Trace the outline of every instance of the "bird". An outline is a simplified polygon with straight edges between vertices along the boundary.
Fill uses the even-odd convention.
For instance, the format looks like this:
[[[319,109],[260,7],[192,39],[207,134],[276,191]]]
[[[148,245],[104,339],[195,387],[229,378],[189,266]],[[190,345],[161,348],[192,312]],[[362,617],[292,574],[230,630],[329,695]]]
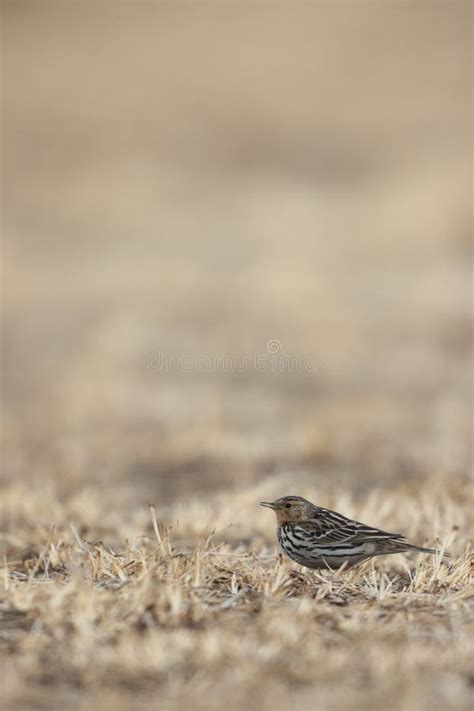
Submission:
[[[432,554],[437,554],[436,550],[408,543],[403,535],[386,532],[351,519],[337,512],[317,506],[300,496],[284,496],[272,502],[260,502],[261,505],[275,510],[277,521],[277,535],[280,546],[287,555],[301,565],[315,569],[337,569],[343,566],[347,569],[375,556],[413,551]]]

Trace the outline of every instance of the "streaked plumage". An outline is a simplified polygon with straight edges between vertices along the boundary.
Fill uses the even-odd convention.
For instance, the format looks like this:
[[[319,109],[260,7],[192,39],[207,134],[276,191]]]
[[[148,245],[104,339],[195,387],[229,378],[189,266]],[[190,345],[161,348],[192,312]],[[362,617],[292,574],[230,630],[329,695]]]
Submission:
[[[435,550],[414,545],[408,543],[402,534],[390,533],[347,518],[341,514],[315,505],[300,496],[286,496],[271,502],[261,502],[262,506],[270,507],[275,511],[277,518],[277,534],[279,543],[286,554],[301,565],[312,568],[340,568],[345,562],[350,567],[374,556],[404,552],[411,550],[434,554]]]

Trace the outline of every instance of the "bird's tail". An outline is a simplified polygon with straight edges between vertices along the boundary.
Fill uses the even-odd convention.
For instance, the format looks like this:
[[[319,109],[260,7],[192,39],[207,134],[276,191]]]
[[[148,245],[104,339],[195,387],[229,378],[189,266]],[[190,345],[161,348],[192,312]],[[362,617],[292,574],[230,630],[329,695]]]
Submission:
[[[407,544],[407,548],[421,552],[427,553],[434,554],[438,553],[438,551],[434,549],[415,545],[409,544]]]
[[[426,547],[410,544],[406,543],[406,549],[413,550],[420,552],[432,554],[438,554],[444,557],[449,557],[449,554],[448,554],[441,550],[438,550]]]
[[[408,542],[401,536],[382,541],[381,552],[384,553],[401,553],[409,551],[416,551],[434,555],[436,554],[449,557],[444,551],[422,546],[415,545]]]

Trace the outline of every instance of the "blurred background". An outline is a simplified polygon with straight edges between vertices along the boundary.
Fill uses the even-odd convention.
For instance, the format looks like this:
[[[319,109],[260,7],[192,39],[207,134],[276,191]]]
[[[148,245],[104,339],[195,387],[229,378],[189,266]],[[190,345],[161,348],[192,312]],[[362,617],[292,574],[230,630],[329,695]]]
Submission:
[[[35,491],[54,485],[63,497],[87,487],[108,490],[109,501],[120,510],[149,502],[189,501],[215,491],[235,491],[283,471],[294,482],[294,494],[301,486],[345,488],[356,497],[375,487],[428,483],[439,470],[466,477],[471,449],[471,209],[471,3],[450,2],[110,2],[18,0],[3,3],[3,305],[4,481],[24,480]],[[199,372],[198,367],[153,369],[153,357],[236,358],[268,353],[268,341],[278,341],[279,355],[315,358],[316,368],[294,372],[262,371],[250,365],[242,372]]]

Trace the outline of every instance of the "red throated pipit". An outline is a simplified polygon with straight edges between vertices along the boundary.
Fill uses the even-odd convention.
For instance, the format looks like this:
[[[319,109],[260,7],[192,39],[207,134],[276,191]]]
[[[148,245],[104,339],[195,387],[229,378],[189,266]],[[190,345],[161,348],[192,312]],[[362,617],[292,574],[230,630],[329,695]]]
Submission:
[[[301,565],[311,568],[326,568],[337,569],[345,563],[350,567],[374,556],[404,552],[411,550],[433,554],[438,552],[432,549],[409,544],[402,534],[389,533],[350,519],[341,514],[315,505],[300,496],[286,496],[271,502],[261,502],[261,505],[271,508],[275,511],[277,519],[277,534],[279,543],[286,554]]]

